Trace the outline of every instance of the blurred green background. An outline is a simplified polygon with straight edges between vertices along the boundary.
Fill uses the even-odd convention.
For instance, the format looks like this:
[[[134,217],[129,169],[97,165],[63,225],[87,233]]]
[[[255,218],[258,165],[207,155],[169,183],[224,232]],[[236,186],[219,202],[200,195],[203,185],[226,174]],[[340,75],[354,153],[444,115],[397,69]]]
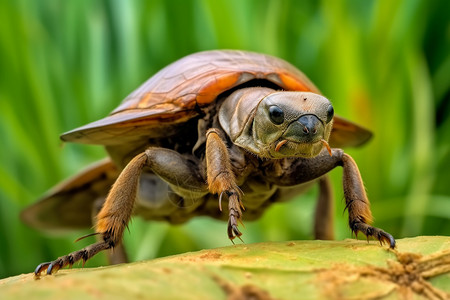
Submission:
[[[22,224],[18,213],[55,184],[105,155],[102,147],[70,144],[63,146],[58,137],[61,133],[106,116],[129,93],[162,67],[188,54],[203,50],[224,48],[257,51],[284,58],[302,70],[334,104],[336,112],[373,130],[376,136],[365,148],[348,150],[358,163],[371,201],[376,226],[384,228],[398,238],[419,235],[450,235],[450,30],[448,1],[386,0],[282,1],[278,0],[118,1],[76,0],[69,1],[3,0],[0,4],[0,159],[0,278],[34,270],[36,265],[80,248],[94,240],[90,238],[74,244],[73,240],[91,230],[59,236],[47,236]],[[132,260],[140,260],[200,249],[230,245],[224,223],[206,218],[199,218],[179,227],[156,222],[146,223],[135,217],[124,236]],[[311,239],[313,210],[317,193],[316,189],[290,203],[275,205],[258,222],[246,222],[243,239],[248,243],[273,240]],[[341,185],[342,169],[332,171],[336,200],[336,239],[350,238]],[[106,264],[106,257],[99,255],[86,265],[91,266]]]

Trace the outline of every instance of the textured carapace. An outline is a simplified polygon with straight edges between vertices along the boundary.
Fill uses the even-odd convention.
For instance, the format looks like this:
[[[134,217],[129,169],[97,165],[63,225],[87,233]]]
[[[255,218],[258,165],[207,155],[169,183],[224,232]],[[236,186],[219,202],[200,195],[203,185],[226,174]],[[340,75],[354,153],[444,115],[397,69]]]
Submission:
[[[124,100],[109,116],[71,131],[61,136],[63,141],[92,144],[111,145],[140,141],[144,138],[152,138],[160,132],[167,134],[175,124],[182,123],[198,115],[205,109],[216,101],[219,95],[241,86],[266,86],[281,90],[292,91],[307,91],[320,94],[318,88],[299,70],[284,60],[274,57],[257,53],[232,50],[216,50],[196,53],[185,57],[164,68],[145,82],[128,96]],[[335,117],[335,127],[351,131],[345,138],[336,137],[337,145],[332,135],[330,143],[333,147],[354,146],[364,143],[372,136],[370,132],[358,126],[339,117]]]

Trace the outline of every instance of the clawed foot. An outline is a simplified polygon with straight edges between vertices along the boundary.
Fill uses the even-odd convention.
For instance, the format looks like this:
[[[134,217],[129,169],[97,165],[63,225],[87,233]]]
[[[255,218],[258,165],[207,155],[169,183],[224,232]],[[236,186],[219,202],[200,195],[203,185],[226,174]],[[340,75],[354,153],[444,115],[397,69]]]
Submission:
[[[396,242],[392,235],[380,229],[358,221],[355,221],[350,223],[350,227],[353,233],[354,233],[356,237],[359,231],[366,235],[367,239],[371,237],[379,241],[382,246],[385,242],[389,245],[391,249],[394,249],[396,245]]]
[[[221,202],[223,194],[225,192],[228,197],[229,203],[228,201],[229,216],[227,230],[228,236],[230,240],[234,243],[234,239],[237,237],[242,241],[240,237],[242,234],[238,228],[238,222],[242,224],[242,211],[245,209],[241,200],[243,194],[239,187],[236,185],[233,191],[227,191],[220,194],[219,201],[219,207],[222,211]]]
[[[55,273],[60,269],[68,265],[71,267],[74,263],[80,260],[83,260],[83,267],[85,262],[99,252],[113,247],[111,243],[106,240],[90,245],[85,248],[71,253],[67,255],[61,257],[51,262],[47,262],[39,264],[36,268],[34,272],[36,277],[40,277],[42,273],[46,271],[46,275],[51,275]]]

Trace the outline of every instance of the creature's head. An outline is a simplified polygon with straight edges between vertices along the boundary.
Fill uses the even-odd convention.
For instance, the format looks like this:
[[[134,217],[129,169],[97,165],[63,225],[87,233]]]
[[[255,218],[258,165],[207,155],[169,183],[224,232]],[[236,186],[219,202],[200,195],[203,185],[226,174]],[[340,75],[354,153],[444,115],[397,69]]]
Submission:
[[[234,143],[261,157],[268,158],[301,157],[313,157],[319,154],[324,146],[330,148],[327,143],[331,133],[334,113],[333,107],[328,99],[320,95],[308,92],[294,92],[284,91],[265,93],[257,101],[251,99],[258,94],[256,88],[248,93],[241,93],[239,101],[235,101],[234,109],[250,110],[249,101],[254,103],[252,111],[248,111],[246,116],[238,112],[232,116],[239,121],[237,126],[241,130],[228,132]],[[221,117],[221,124],[225,122]]]
[[[273,158],[278,158],[290,156],[301,157],[313,157],[319,154],[324,146],[324,141],[327,142],[331,132],[334,113],[333,107],[328,99],[320,95],[307,92],[276,92],[265,97],[259,104],[253,119],[253,137],[257,145],[262,148]]]

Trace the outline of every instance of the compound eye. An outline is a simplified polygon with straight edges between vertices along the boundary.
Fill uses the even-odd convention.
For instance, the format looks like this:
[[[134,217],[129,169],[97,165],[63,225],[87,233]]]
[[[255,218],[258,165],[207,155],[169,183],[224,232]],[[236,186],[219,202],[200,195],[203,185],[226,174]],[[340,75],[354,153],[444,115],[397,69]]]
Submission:
[[[327,123],[328,123],[333,119],[334,115],[334,109],[332,105],[331,104],[328,106],[327,113]]]
[[[279,125],[283,123],[284,121],[284,113],[282,109],[280,107],[276,106],[273,106],[269,107],[269,116],[271,120],[274,124]]]

